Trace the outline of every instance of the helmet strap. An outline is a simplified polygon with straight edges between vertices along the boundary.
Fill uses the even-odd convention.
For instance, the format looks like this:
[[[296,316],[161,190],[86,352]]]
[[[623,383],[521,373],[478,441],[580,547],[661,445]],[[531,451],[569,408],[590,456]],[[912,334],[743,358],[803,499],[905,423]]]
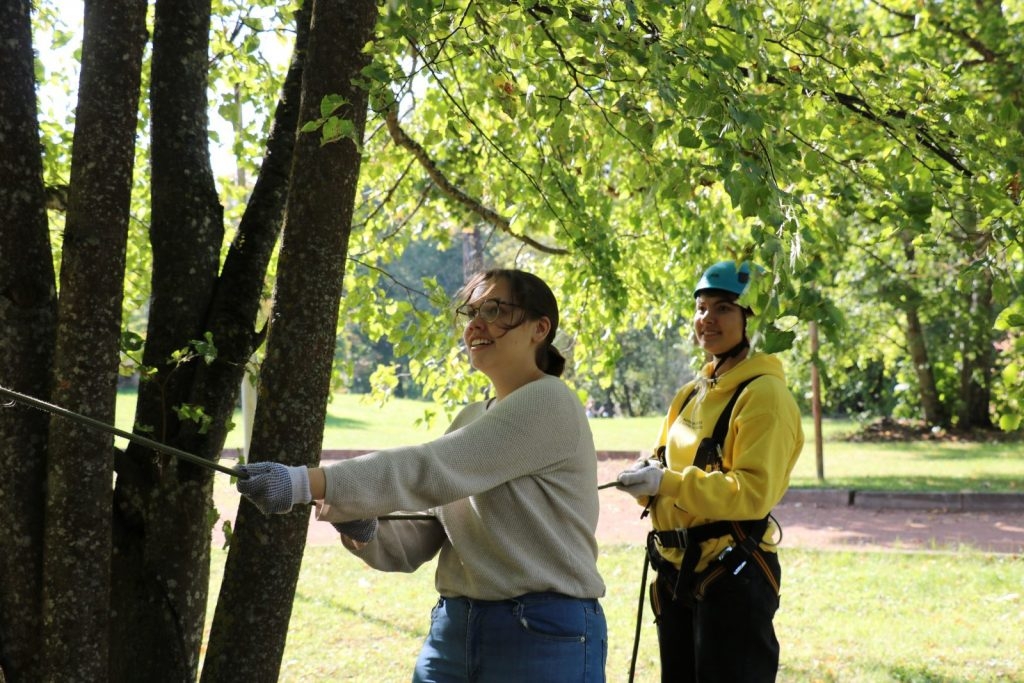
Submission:
[[[722,354],[712,356],[717,360],[712,373],[712,377],[716,377],[718,370],[722,364],[749,348],[750,344],[745,334],[743,339],[736,345]]]

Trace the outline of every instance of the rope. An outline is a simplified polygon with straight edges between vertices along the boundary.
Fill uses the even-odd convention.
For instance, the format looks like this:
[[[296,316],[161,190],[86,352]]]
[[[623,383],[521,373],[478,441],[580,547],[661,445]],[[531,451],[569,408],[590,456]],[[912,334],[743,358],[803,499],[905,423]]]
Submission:
[[[73,421],[126,439],[149,448],[155,451],[181,459],[204,468],[227,474],[242,479],[247,479],[248,475],[241,471],[223,466],[194,454],[161,443],[136,434],[124,431],[103,422],[0,386],[0,395],[8,398],[15,402],[24,404],[54,415],[64,417]]]

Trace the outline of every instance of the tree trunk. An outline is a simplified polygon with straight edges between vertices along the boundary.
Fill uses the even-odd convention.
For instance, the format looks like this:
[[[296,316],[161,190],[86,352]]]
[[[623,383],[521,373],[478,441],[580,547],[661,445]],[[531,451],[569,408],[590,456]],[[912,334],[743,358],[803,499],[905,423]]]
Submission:
[[[967,267],[962,269],[961,276],[967,284],[962,297],[961,322],[956,329],[960,343],[959,354],[960,358],[959,395],[956,404],[957,426],[962,429],[991,429],[994,425],[990,411],[992,383],[995,372],[996,355],[993,334],[993,328],[997,315],[993,290],[993,275],[990,265],[983,267]],[[975,263],[990,249],[991,234],[979,228],[977,207],[970,197],[960,200],[954,212],[955,224],[961,232],[960,247],[963,253],[972,255]]]
[[[371,36],[378,16],[374,0],[342,3],[317,0],[313,3],[308,59],[303,78],[301,120],[319,119],[321,99],[330,94],[342,95],[347,103],[337,114],[353,122],[355,137],[322,146],[317,134],[303,134],[297,141],[273,314],[263,368],[251,451],[253,460],[277,460],[295,464],[315,464],[319,458],[336,339],[337,314],[360,167],[360,151],[355,141],[362,140],[368,101],[367,92],[354,83],[368,60],[362,49]],[[204,681],[276,680],[280,669],[309,517],[309,508],[266,519],[252,505],[242,501],[215,615],[202,677]],[[260,585],[258,598],[251,590]]]
[[[161,86],[154,85],[154,117],[159,110],[161,126],[154,126],[154,182],[167,181],[160,190],[163,219],[154,218],[154,257],[161,260],[161,277],[154,281],[154,298],[164,303],[151,310],[148,352],[155,361],[208,330],[217,349],[214,361],[169,370],[140,400],[140,409],[169,425],[163,437],[181,449],[215,460],[219,458],[247,362],[261,338],[254,327],[268,265],[283,221],[287,179],[297,122],[301,70],[293,60],[277,110],[265,160],[221,274],[214,282],[206,277],[192,283],[191,301],[180,311],[176,297],[189,279],[187,269],[196,259],[214,269],[207,255],[219,253],[220,213],[212,187],[212,174],[201,174],[201,192],[213,200],[193,203],[187,214],[174,216],[174,197],[189,194],[195,166],[209,170],[205,107],[206,54],[209,5],[187,7],[165,2],[159,15],[155,43],[162,47]],[[114,625],[116,648],[112,654],[113,680],[196,680],[208,591],[212,477],[206,470],[174,461],[155,463],[139,448],[119,461],[116,490],[114,611],[121,616]],[[183,402],[202,407],[210,422],[205,431],[196,422],[178,421],[166,407]],[[176,216],[190,222],[192,239],[176,240]],[[192,100],[185,114],[175,113],[175,102],[183,98]],[[192,324],[194,336],[183,335],[177,325]],[[176,70],[174,54],[184,51],[185,58]],[[190,125],[183,131],[177,122],[179,116]],[[187,253],[190,244],[200,252],[196,257]],[[205,21],[196,18],[205,9]]]
[[[14,390],[45,399],[49,398],[49,372],[52,362],[56,317],[56,292],[45,209],[41,150],[37,117],[29,0],[0,2],[0,144],[0,384]],[[47,414],[21,406],[0,406],[0,513],[0,679],[37,680],[41,677],[41,585],[47,433]]]
[[[468,281],[476,273],[484,270],[484,245],[479,225],[474,223],[471,227],[464,229],[462,233],[463,275],[463,281]]]
[[[927,346],[921,322],[916,307],[908,306],[904,309],[907,321],[906,336],[908,345],[918,381],[920,392],[920,400],[925,422],[929,425],[948,426],[948,421],[939,399],[927,350]]]
[[[940,400],[928,352],[926,339],[916,303],[921,297],[920,293],[911,289],[904,282],[905,292],[900,304],[906,317],[906,339],[920,390],[920,402],[925,422],[929,425],[947,427],[948,417]],[[915,261],[915,251],[912,232],[904,231],[901,236],[905,258],[912,265]]]
[[[218,270],[224,230],[209,157],[207,99],[210,0],[158,0],[155,5],[153,48],[150,85],[152,215],[149,235],[153,251],[152,291],[143,363],[156,370],[154,378],[140,384],[135,427],[157,440],[177,446],[179,423],[174,408],[186,404],[197,361],[188,357],[172,363],[172,352],[187,348],[191,340],[203,339],[205,318]],[[209,568],[209,524],[207,520],[212,492],[211,473],[131,444],[118,464],[114,537],[114,588],[111,605],[118,618],[112,625],[111,675],[114,680],[190,680],[198,669],[197,629],[201,632],[205,610],[202,598]]]
[[[995,318],[993,311],[992,276],[988,268],[976,271],[966,295],[965,320],[961,350],[960,385],[957,426],[962,429],[992,429],[993,424],[990,412],[991,389],[995,360],[995,350],[992,334]]]
[[[110,424],[114,419],[125,262],[143,49],[147,40],[145,0],[96,0],[85,5],[81,79],[72,154],[71,182],[61,271],[54,373],[53,402]],[[44,679],[107,680],[111,529],[112,436],[56,418],[50,425],[43,578]]]

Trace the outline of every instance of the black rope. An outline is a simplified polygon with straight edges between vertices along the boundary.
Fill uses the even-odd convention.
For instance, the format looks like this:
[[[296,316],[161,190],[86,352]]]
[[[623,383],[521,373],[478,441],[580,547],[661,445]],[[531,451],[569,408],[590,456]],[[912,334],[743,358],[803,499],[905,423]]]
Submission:
[[[15,402],[24,404],[54,415],[64,417],[73,421],[126,439],[161,453],[175,457],[205,468],[224,473],[243,479],[247,479],[249,475],[244,472],[233,468],[229,468],[196,455],[161,443],[136,434],[124,431],[100,421],[0,386],[0,395],[8,398]]]

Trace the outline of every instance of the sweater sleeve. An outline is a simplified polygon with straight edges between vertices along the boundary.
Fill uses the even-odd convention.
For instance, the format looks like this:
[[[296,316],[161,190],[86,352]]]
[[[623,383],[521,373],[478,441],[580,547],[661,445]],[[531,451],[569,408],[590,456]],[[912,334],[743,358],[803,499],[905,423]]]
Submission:
[[[433,441],[421,445],[388,449],[325,466],[326,486],[325,502],[331,506],[337,519],[377,516],[399,510],[426,510],[483,492],[516,478],[553,469],[580,438],[574,395],[559,379],[550,377],[529,383],[511,394],[475,420]]]
[[[359,557],[369,566],[377,570],[409,573],[414,571],[437,554],[446,539],[445,531],[439,522],[426,520],[407,521],[403,520],[381,521],[376,539],[362,547],[357,548],[345,546],[354,554]]]

